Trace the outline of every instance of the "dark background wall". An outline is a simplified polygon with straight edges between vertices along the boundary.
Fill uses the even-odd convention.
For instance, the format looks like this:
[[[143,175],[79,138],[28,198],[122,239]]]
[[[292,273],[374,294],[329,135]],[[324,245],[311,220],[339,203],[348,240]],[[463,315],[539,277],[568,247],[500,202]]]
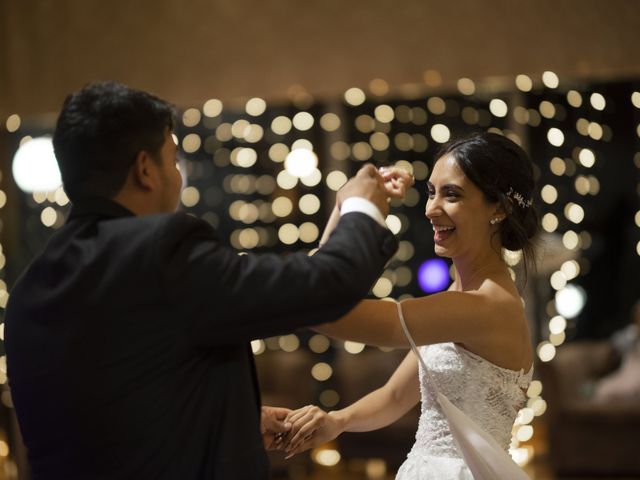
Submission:
[[[113,78],[152,91],[181,105],[200,104],[212,96],[224,99],[252,96],[268,98],[286,97],[293,84],[300,85],[315,95],[332,96],[354,86],[365,87],[374,78],[384,78],[392,87],[425,83],[425,71],[436,70],[446,85],[461,77],[511,76],[520,73],[538,74],[547,69],[564,76],[609,78],[634,77],[640,72],[639,34],[640,10],[635,0],[485,0],[398,0],[329,0],[306,2],[291,0],[138,0],[134,1],[70,0],[0,0],[0,119],[12,113],[23,115],[57,111],[65,94],[94,79]],[[439,84],[438,76],[427,75],[429,84]]]

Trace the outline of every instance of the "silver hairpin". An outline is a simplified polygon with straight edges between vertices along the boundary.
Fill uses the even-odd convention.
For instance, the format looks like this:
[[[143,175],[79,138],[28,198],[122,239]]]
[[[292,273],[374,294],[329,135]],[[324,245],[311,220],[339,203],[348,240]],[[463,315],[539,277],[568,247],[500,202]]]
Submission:
[[[529,208],[532,204],[532,199],[525,200],[523,196],[518,192],[514,190],[511,186],[506,194],[507,197],[518,204],[522,208]]]

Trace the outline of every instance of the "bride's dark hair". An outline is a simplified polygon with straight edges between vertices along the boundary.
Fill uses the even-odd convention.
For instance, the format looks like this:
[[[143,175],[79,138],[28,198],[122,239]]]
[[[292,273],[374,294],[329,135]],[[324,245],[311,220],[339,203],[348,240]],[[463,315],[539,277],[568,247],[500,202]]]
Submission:
[[[503,248],[514,251],[522,250],[525,279],[529,268],[535,266],[535,239],[539,230],[539,216],[531,200],[535,186],[532,163],[527,153],[517,144],[505,136],[487,132],[478,132],[467,136],[454,139],[442,146],[435,158],[438,159],[446,155],[452,155],[467,178],[473,182],[484,194],[489,201],[500,203],[507,215],[504,221],[500,223],[498,231]]]

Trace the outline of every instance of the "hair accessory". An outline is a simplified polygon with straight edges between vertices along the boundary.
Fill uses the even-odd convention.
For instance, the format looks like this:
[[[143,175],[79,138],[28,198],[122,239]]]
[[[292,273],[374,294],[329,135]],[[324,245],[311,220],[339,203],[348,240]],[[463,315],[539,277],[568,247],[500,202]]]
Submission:
[[[525,200],[523,196],[518,192],[514,190],[511,186],[506,194],[506,195],[512,202],[516,202],[521,208],[529,208],[532,204],[532,199]]]

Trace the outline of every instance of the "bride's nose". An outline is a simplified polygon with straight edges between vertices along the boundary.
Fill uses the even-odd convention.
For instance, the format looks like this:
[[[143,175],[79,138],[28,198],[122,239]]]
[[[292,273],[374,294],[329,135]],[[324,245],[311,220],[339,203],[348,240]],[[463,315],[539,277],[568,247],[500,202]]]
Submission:
[[[425,214],[426,218],[430,220],[440,215],[441,214],[441,210],[436,197],[427,200],[425,207]]]

